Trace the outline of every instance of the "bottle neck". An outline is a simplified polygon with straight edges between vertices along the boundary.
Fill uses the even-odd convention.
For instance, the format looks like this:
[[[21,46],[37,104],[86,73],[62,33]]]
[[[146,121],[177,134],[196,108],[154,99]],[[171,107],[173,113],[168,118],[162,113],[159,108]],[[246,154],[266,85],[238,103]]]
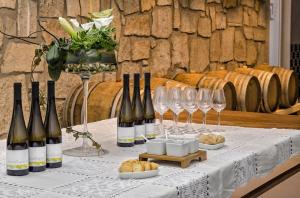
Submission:
[[[14,103],[14,108],[16,108],[18,106],[22,106],[22,101],[20,100],[16,100],[15,98]]]
[[[39,98],[33,98],[32,101],[32,107],[34,111],[38,111],[39,113],[40,109],[40,105],[39,107],[40,104],[39,101]]]
[[[145,99],[149,96],[151,96],[150,86],[147,86],[146,84],[144,92]]]
[[[136,86],[134,86],[134,95],[139,96],[140,94],[140,86],[138,85]]]
[[[150,80],[151,79],[147,78],[145,80],[145,87],[144,88],[145,92],[148,91],[150,91]]]
[[[30,120],[34,118],[33,117],[40,119],[38,118],[41,117],[40,105],[39,100],[39,95],[37,91],[35,89],[35,93],[34,91],[32,95],[31,108],[31,119],[30,117],[29,122],[33,120]]]
[[[48,104],[55,105],[55,101],[56,101],[55,97],[48,97],[47,102],[48,100]]]
[[[13,117],[16,117],[23,116],[22,101],[20,100],[15,100],[14,102],[13,113]]]
[[[123,88],[123,98],[125,98],[129,97],[129,82],[128,81],[124,81]]]

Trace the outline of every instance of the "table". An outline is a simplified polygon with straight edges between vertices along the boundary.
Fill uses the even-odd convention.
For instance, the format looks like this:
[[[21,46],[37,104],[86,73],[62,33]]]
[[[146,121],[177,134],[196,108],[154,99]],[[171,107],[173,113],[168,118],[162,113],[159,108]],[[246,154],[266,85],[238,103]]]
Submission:
[[[138,154],[145,151],[145,145],[141,145],[130,148],[120,148],[116,146],[116,118],[88,124],[90,131],[109,153],[101,157],[87,158],[77,158],[64,156],[63,167],[58,169],[47,169],[47,171],[40,173],[32,173],[27,176],[21,177],[11,177],[6,175],[5,162],[5,141],[0,141],[0,197],[49,197],[53,198],[58,197],[62,198],[81,197],[201,197],[230,197],[236,187],[243,185],[252,178],[262,176],[271,171],[274,167],[290,158],[293,155],[300,153],[300,131],[288,129],[263,129],[232,127],[225,127],[226,146],[220,150],[208,151],[208,160],[201,162],[193,162],[189,168],[182,169],[175,164],[160,163],[160,176],[141,180],[122,180],[118,178],[118,168],[121,162],[126,159],[138,157]],[[64,143],[63,145],[64,149],[70,148],[80,144],[80,142],[74,143],[74,139],[71,135],[64,133],[63,138]],[[171,125],[170,121],[165,121],[166,125]],[[80,125],[73,128],[80,130]],[[200,127],[199,124],[194,127]]]

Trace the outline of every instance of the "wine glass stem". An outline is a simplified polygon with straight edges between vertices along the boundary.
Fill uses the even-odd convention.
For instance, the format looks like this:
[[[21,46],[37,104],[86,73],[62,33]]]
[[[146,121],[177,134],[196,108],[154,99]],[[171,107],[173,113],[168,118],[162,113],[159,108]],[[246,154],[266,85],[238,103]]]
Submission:
[[[163,114],[160,114],[159,120],[160,122],[160,134],[165,134],[166,139],[168,139],[168,136],[166,131],[164,131],[163,122]]]
[[[190,113],[188,113],[188,124],[189,126],[192,122],[192,114]]]
[[[86,77],[82,78],[83,86],[83,98],[82,115],[83,127],[83,131],[84,133],[88,133],[87,120],[87,106],[88,94],[88,90],[89,78],[84,78]],[[85,135],[82,136],[83,141],[82,144],[82,148],[85,149],[88,147],[87,136]]]
[[[192,127],[191,128],[192,121],[192,113],[189,112],[188,115],[187,128],[189,131]]]
[[[220,129],[220,111],[217,112],[218,116],[218,129]]]
[[[178,130],[178,116],[179,115],[175,114],[175,131],[177,134]]]
[[[206,112],[204,112],[204,116],[203,123],[204,129],[206,129]]]

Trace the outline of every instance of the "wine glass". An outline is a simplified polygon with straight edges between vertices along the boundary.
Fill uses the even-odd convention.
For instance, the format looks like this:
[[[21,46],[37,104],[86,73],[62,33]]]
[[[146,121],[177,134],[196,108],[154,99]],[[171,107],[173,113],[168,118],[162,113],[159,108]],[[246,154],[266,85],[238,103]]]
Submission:
[[[183,110],[181,93],[181,89],[178,87],[173,87],[169,89],[168,94],[169,108],[173,111],[174,119],[174,133],[172,133],[176,135],[180,135],[182,134],[178,129],[178,116]]]
[[[220,132],[224,130],[222,128],[221,130],[220,121],[220,115],[221,111],[225,109],[226,105],[226,101],[224,91],[223,89],[215,89],[213,92],[213,98],[212,96],[213,100],[212,98],[213,102],[213,104],[212,106],[214,110],[218,113],[218,125],[216,131]]]
[[[210,89],[204,88],[200,88],[197,95],[197,102],[198,108],[202,111],[203,115],[203,127],[201,131],[201,132],[204,131],[208,132],[209,131],[206,127],[206,115],[208,111],[212,108],[212,90]]]
[[[160,86],[155,89],[153,99],[153,103],[155,111],[159,113],[160,117],[159,119],[160,123],[160,134],[162,135],[164,134],[166,138],[167,139],[168,139],[168,135],[167,132],[164,132],[163,123],[163,115],[168,109],[168,93],[166,88],[162,86]]]
[[[182,95],[182,104],[184,108],[188,113],[187,126],[188,133],[192,133],[191,134],[195,133],[192,127],[192,116],[194,112],[198,109],[196,100],[197,92],[195,88],[191,87],[187,87],[183,90]]]

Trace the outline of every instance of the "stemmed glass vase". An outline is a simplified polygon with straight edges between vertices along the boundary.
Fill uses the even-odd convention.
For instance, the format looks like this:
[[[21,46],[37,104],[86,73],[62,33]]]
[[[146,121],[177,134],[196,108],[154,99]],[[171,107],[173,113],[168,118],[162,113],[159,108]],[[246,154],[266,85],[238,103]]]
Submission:
[[[87,122],[88,124],[88,105],[89,85],[89,81],[92,75],[97,73],[111,71],[115,71],[117,67],[109,65],[115,63],[114,54],[110,54],[102,55],[96,53],[91,56],[91,52],[88,52],[82,55],[82,53],[78,55],[83,57],[79,58],[73,54],[70,55],[69,65],[66,66],[66,72],[74,74],[79,75],[82,81],[83,91],[83,102],[81,114],[81,119],[83,127],[81,132],[72,129],[68,129],[76,133],[78,138],[82,140],[82,146],[70,149],[64,151],[64,154],[72,156],[83,157],[89,157],[103,155],[105,152],[99,144],[92,139],[92,134],[89,132]]]

